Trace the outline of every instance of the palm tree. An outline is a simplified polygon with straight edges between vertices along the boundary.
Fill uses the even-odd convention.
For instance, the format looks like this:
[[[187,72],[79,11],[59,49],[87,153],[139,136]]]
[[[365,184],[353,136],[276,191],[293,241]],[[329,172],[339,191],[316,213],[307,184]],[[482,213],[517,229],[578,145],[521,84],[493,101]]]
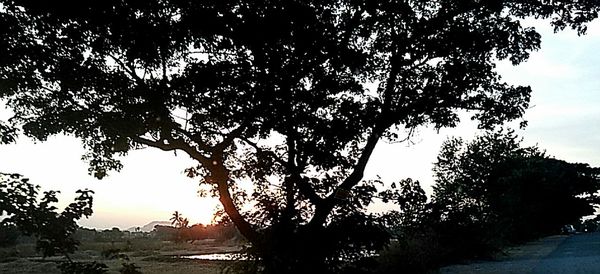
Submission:
[[[183,219],[182,215],[177,211],[176,210],[173,214],[173,218],[172,216],[170,220],[173,221],[170,223],[176,227],[181,227],[181,223]]]
[[[188,218],[183,218],[180,223],[180,228],[184,228],[188,227],[189,223],[189,222]]]

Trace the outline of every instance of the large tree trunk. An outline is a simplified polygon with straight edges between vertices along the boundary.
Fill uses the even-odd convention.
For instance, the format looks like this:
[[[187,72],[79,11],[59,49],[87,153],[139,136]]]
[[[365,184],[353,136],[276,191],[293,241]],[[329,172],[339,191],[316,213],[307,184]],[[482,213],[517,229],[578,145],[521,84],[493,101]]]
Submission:
[[[259,244],[260,239],[260,235],[242,215],[232,199],[230,191],[227,183],[229,179],[228,172],[222,164],[218,164],[213,166],[209,169],[211,173],[210,179],[216,184],[219,195],[219,199],[229,217],[244,237],[253,244],[255,245]]]

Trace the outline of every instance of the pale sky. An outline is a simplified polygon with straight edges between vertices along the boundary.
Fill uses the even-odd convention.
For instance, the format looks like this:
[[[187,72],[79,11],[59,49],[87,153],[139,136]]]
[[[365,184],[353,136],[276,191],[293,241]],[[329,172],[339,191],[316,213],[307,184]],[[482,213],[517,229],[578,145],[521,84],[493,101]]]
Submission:
[[[153,220],[168,220],[174,211],[178,210],[193,223],[208,222],[217,202],[209,198],[199,198],[196,193],[198,186],[196,182],[184,176],[183,169],[196,164],[182,153],[164,152],[150,148],[132,152],[123,159],[124,168],[120,173],[112,172],[108,178],[98,181],[87,174],[87,164],[79,160],[83,152],[79,140],[64,136],[56,136],[43,143],[34,144],[31,140],[21,137],[15,145],[0,145],[0,171],[20,173],[31,179],[32,183],[41,185],[44,190],[61,190],[59,198],[63,204],[70,202],[76,189],[88,188],[94,190],[94,215],[79,222],[82,226],[102,228],[118,227],[124,229],[134,226],[141,226]],[[600,22],[595,21],[590,27],[586,36],[578,37],[574,31],[565,31],[554,35],[548,24],[534,23],[542,35],[542,47],[540,51],[532,53],[530,61],[517,67],[504,62],[498,64],[498,68],[506,81],[515,84],[530,85],[533,89],[531,107],[524,116],[529,123],[527,129],[517,131],[525,140],[526,145],[537,145],[555,157],[566,161],[588,163],[593,166],[600,166],[600,67]],[[449,136],[459,136],[471,140],[477,132],[474,124],[467,119],[456,129],[443,129],[438,133],[430,129],[421,129],[413,139],[414,144],[378,144],[366,172],[366,179],[379,175],[386,183],[409,177],[420,181],[429,194],[433,181],[431,169],[442,142]],[[5,119],[9,112],[0,108],[0,119]]]

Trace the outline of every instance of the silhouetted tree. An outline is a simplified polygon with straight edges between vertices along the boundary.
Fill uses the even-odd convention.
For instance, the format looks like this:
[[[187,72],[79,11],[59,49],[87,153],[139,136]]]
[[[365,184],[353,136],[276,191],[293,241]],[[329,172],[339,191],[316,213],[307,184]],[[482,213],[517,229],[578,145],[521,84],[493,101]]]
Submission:
[[[434,168],[435,180],[433,200],[428,203],[425,195],[418,182],[408,179],[392,184],[392,188],[380,194],[384,202],[393,202],[398,205],[398,211],[387,212],[383,217],[396,240],[377,259],[380,263],[378,271],[382,273],[397,273],[401,271],[412,273],[428,273],[433,269],[445,264],[457,263],[466,259],[487,258],[507,245],[529,240],[545,235],[558,233],[564,224],[578,224],[581,217],[594,213],[594,207],[600,203],[598,192],[600,188],[600,170],[584,164],[574,164],[551,158],[535,147],[522,147],[520,138],[511,130],[487,132],[470,142],[455,138],[447,140],[443,145]],[[587,222],[590,232],[597,222],[591,220]]]
[[[175,211],[172,216],[170,220],[171,220],[171,224],[175,226],[177,228],[182,227],[182,222],[183,218],[181,214],[177,211]]]
[[[186,153],[200,164],[187,170],[187,174],[213,187],[231,221],[252,244],[265,272],[306,272],[322,267],[335,272],[342,262],[337,259],[353,253],[352,258],[383,247],[387,237],[374,237],[364,246],[365,235],[351,232],[354,225],[379,229],[378,219],[364,212],[376,188],[362,181],[364,170],[379,140],[402,140],[402,128],[410,132],[419,126],[452,127],[459,122],[458,111],[467,110],[485,128],[521,117],[528,104],[530,88],[505,84],[495,70],[495,59],[509,59],[515,65],[527,59],[530,51],[539,49],[540,36],[533,28],[523,28],[519,20],[526,17],[551,18],[556,30],[569,26],[584,33],[586,23],[597,16],[598,6],[594,0],[564,1],[315,1],[197,1],[183,0],[113,1],[85,1],[63,0],[48,2],[0,0],[0,96],[15,113],[14,118],[0,124],[1,142],[12,142],[18,129],[39,141],[59,132],[82,138],[92,175],[102,179],[109,170],[119,170],[122,164],[114,157],[145,146]],[[243,180],[253,181],[254,189],[245,195],[236,183]],[[255,207],[249,212],[239,211],[243,202],[253,200]]]
[[[599,204],[600,200],[597,193],[600,188],[600,170],[590,167],[586,164],[574,164],[549,157],[535,147],[521,147],[520,139],[511,131],[497,131],[487,133],[468,143],[458,139],[449,139],[443,146],[434,169],[436,180],[433,199],[439,209],[443,220],[496,228],[487,230],[491,232],[490,238],[503,238],[510,242],[528,240],[543,235],[557,233],[563,224],[576,223],[584,216],[594,214],[594,205]]]
[[[392,211],[387,213],[392,219],[388,227],[400,225],[401,227],[408,228],[419,228],[421,222],[425,221],[426,217],[427,197],[419,182],[409,178],[396,183],[392,183],[390,189],[380,193],[380,196],[384,202],[392,202],[397,205],[398,205],[399,211]]]
[[[183,218],[180,223],[180,228],[187,228],[189,226],[189,222],[188,218]]]
[[[157,238],[165,240],[177,240],[178,234],[178,230],[175,228],[171,226],[156,225],[154,228],[154,234]]]
[[[83,217],[89,217],[92,213],[92,190],[77,190],[78,195],[73,203],[69,204],[60,214],[53,204],[57,202],[56,191],[46,191],[39,197],[39,186],[28,183],[28,179],[16,174],[8,174],[0,173],[0,215],[8,216],[1,223],[15,225],[24,235],[33,236],[37,239],[36,248],[44,257],[59,254],[67,257],[76,250],[79,243],[72,237],[78,226],[76,221]]]
[[[398,208],[384,213],[382,217],[394,240],[377,258],[379,265],[376,273],[425,273],[437,267],[442,259],[443,254],[439,252],[437,235],[432,229],[432,224],[437,220],[433,220],[427,197],[419,182],[411,179],[405,179],[396,183],[392,183],[390,189],[381,192],[379,196],[383,202],[395,204]]]
[[[58,255],[63,255],[68,261],[59,263],[58,267],[64,274],[87,273],[105,273],[107,267],[104,263],[90,262],[73,262],[69,255],[75,252],[80,242],[73,237],[78,228],[76,221],[83,217],[89,217],[92,213],[92,190],[77,190],[78,195],[73,203],[69,204],[60,214],[53,204],[57,202],[56,191],[46,191],[39,195],[39,186],[31,184],[28,179],[18,174],[12,174],[0,173],[0,216],[4,215],[6,218],[1,221],[2,225],[15,226],[22,234],[36,238],[36,250],[42,253],[43,257]]]

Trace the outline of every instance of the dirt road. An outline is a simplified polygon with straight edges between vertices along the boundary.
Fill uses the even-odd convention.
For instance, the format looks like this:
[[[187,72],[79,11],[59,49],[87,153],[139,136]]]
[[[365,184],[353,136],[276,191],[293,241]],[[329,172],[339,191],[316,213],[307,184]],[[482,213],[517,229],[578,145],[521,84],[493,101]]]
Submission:
[[[550,273],[600,273],[600,233],[589,233],[566,236],[552,236],[518,247],[510,249],[505,256],[496,261],[477,262],[466,265],[458,265],[448,266],[440,269],[440,273],[448,274],[461,273],[482,273],[487,274],[496,273],[500,274],[511,273],[531,273],[535,274]]]

